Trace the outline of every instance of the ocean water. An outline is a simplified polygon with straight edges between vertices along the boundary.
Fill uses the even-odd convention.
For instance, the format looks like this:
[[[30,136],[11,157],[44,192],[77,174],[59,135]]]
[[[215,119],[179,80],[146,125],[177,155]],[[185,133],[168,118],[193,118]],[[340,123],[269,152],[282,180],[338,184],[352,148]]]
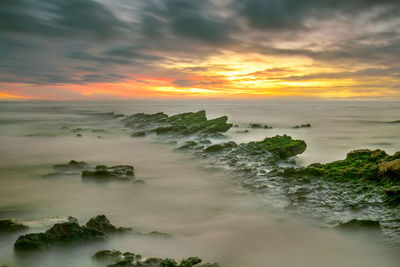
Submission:
[[[98,113],[113,112],[129,115],[138,112],[152,113],[162,111],[170,115],[190,111],[206,110],[209,119],[227,114],[230,122],[239,125],[226,133],[227,139],[238,143],[258,140],[278,134],[286,134],[306,141],[308,149],[295,160],[303,166],[315,162],[327,162],[345,158],[347,152],[359,148],[382,149],[391,154],[400,150],[400,123],[388,123],[400,119],[400,102],[322,102],[243,101],[120,101],[113,102],[0,102],[0,218],[15,218],[29,225],[31,232],[43,231],[60,218],[75,216],[82,225],[92,216],[105,213],[114,225],[131,227],[140,232],[160,231],[172,234],[171,238],[129,235],[115,236],[102,243],[91,243],[20,255],[13,251],[13,244],[19,234],[0,235],[0,265],[6,263],[12,266],[101,266],[90,258],[99,249],[117,249],[149,256],[182,258],[197,255],[207,262],[218,262],[223,266],[235,267],[244,266],[305,266],[309,267],[332,266],[398,266],[400,258],[399,248],[386,243],[377,232],[340,232],[323,226],[320,221],[305,215],[294,215],[261,194],[255,194],[245,188],[221,168],[209,168],[207,163],[190,155],[174,151],[174,145],[164,144],[153,138],[131,138],[129,129],[124,128],[118,119],[108,119],[94,115]],[[135,166],[135,176],[146,184],[124,183],[84,183],[79,175],[49,178],[42,177],[52,171],[52,165],[65,163],[72,159],[107,165],[127,164]],[[274,129],[250,129],[248,123],[268,124]],[[81,138],[77,138],[71,129],[84,128]],[[296,125],[310,123],[312,128],[292,129]],[[92,129],[105,130],[105,133],[93,132]],[[238,133],[246,128],[250,133]]]

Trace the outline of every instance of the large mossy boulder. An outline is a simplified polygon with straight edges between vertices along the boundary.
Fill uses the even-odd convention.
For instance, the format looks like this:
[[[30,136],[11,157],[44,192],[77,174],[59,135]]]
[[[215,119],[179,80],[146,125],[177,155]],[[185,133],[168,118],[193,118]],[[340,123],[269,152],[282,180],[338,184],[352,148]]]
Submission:
[[[3,219],[1,220],[0,221],[0,232],[13,232],[27,230],[29,227],[12,219]]]
[[[282,159],[297,155],[303,153],[306,149],[306,143],[302,140],[295,140],[291,137],[286,135],[281,136],[277,135],[273,137],[267,137],[263,141],[249,142],[248,144],[244,144],[244,148],[248,153],[253,154],[262,154],[266,152],[269,152],[278,157]]]
[[[130,180],[134,178],[134,170],[133,166],[127,165],[121,165],[113,166],[109,167],[104,165],[97,165],[94,169],[90,170],[86,170],[82,171],[82,178],[84,179],[107,180]]]
[[[118,228],[112,225],[104,215],[100,215],[89,220],[86,226],[79,225],[77,219],[70,216],[66,222],[54,224],[54,225],[43,233],[32,233],[20,236],[13,245],[16,250],[25,251],[43,249],[51,247],[57,244],[69,244],[79,242],[98,240],[102,240],[106,238],[108,233],[122,232],[129,228]]]

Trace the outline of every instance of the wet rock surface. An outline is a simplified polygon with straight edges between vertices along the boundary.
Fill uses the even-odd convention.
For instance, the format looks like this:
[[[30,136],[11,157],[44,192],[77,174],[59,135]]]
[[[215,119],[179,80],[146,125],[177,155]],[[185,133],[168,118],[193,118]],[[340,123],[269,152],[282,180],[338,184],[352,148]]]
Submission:
[[[119,165],[108,167],[104,165],[97,165],[94,169],[88,170],[83,170],[82,173],[82,179],[106,180],[132,180],[134,177],[134,170],[133,166],[127,165]]]
[[[237,180],[246,188],[254,193],[261,194],[279,207],[284,208],[292,213],[310,215],[321,219],[329,225],[334,226],[339,222],[348,222],[354,219],[359,221],[366,220],[376,221],[386,238],[391,242],[400,244],[400,219],[399,192],[398,159],[400,159],[400,152],[389,156],[385,151],[363,149],[349,152],[346,159],[324,164],[316,163],[301,168],[296,162],[295,157],[306,150],[306,143],[301,140],[295,140],[285,135],[264,138],[264,140],[229,146],[225,145],[230,142],[222,135],[214,136],[211,144],[205,146],[197,140],[203,137],[198,131],[191,140],[185,140],[183,144],[179,142],[183,135],[165,135],[158,138],[165,138],[169,142],[177,142],[181,149],[192,153],[195,157],[205,159],[213,166],[226,168],[227,174]],[[129,126],[133,129],[140,130],[147,129],[146,133],[151,132],[151,128],[158,123],[163,124],[169,117],[162,113],[148,115],[144,114],[138,116],[141,120],[148,119],[151,126],[143,126],[131,118]],[[310,128],[307,124],[298,126],[300,128]]]
[[[209,263],[203,264],[199,264],[203,261],[197,257],[191,257],[184,259],[178,263],[175,259],[169,258],[164,259],[151,257],[143,259],[141,255],[128,252],[123,253],[119,251],[115,250],[101,250],[92,256],[93,259],[103,263],[108,264],[107,267],[116,266],[132,266],[155,267],[190,267],[194,266],[199,267],[220,267],[220,265],[216,263],[211,264]]]
[[[232,123],[227,123],[228,118],[225,116],[213,119],[207,119],[205,111],[204,110],[197,112],[190,112],[169,116],[161,112],[160,113],[150,114],[138,113],[130,116],[122,120],[125,125],[125,127],[132,128],[141,133],[141,137],[143,132],[146,134],[151,133],[162,134],[189,135],[197,133],[209,134],[214,133],[226,132],[232,127]]]
[[[1,219],[0,222],[0,232],[13,232],[27,230],[29,227],[12,219]]]
[[[311,128],[311,124],[310,123],[306,123],[308,124],[297,125],[293,127],[294,129],[307,128]]]
[[[31,251],[48,248],[58,244],[68,244],[87,241],[102,240],[108,237],[105,233],[111,233],[128,231],[128,228],[118,228],[112,225],[104,215],[100,215],[93,218],[84,226],[79,225],[77,219],[69,216],[68,221],[54,224],[51,228],[42,233],[32,233],[20,236],[16,241],[14,245],[14,249],[21,251]]]

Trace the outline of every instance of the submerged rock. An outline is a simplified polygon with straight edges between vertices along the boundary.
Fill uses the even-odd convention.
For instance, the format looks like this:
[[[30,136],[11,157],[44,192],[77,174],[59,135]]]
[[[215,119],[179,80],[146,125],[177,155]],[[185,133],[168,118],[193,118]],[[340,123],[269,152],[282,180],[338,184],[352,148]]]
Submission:
[[[77,222],[67,222],[56,224],[45,232],[43,233],[33,233],[25,235],[20,236],[14,244],[14,248],[18,250],[34,250],[48,248],[58,243],[66,243],[79,242],[93,240],[97,240],[106,238],[106,235],[104,233],[94,229],[88,228],[84,226],[80,226]]]
[[[89,167],[89,166],[86,162],[82,161],[71,160],[71,161],[66,164],[53,165],[53,169],[58,172],[69,172],[80,171],[84,169]]]
[[[100,231],[104,233],[113,233],[130,231],[132,229],[130,228],[118,227],[118,228],[111,224],[109,220],[107,219],[105,215],[99,215],[97,216],[92,218],[86,223],[86,227]]]
[[[340,223],[336,226],[336,228],[341,229],[355,230],[362,229],[371,229],[376,230],[380,229],[380,225],[379,221],[364,219],[366,220],[353,219],[348,221]]]
[[[306,149],[306,143],[302,140],[293,140],[290,136],[284,135],[282,136],[278,135],[273,137],[268,137],[261,141],[250,142],[247,144],[242,144],[241,147],[249,153],[252,154],[262,154],[268,152],[280,158],[286,158],[297,155],[303,153]]]
[[[192,141],[187,141],[182,145],[177,148],[179,150],[184,150],[196,147],[197,145],[198,147],[198,143],[196,141],[190,140]]]
[[[311,128],[311,124],[309,123],[305,124],[299,125],[293,127],[294,129],[305,128]]]
[[[268,129],[272,129],[272,127],[267,125],[263,125],[258,123],[250,123],[249,126],[251,128],[261,128]]]
[[[22,231],[28,229],[29,227],[12,219],[2,219],[4,220],[0,220],[0,232],[9,232]]]
[[[133,166],[127,165],[120,165],[109,167],[108,167],[104,165],[98,165],[92,170],[86,170],[82,171],[82,177],[83,179],[90,178],[98,180],[108,180],[112,179],[121,180],[129,180],[133,179],[134,175],[134,170]]]
[[[115,250],[101,250],[92,256],[93,259],[106,263],[108,267],[117,266],[127,266],[158,267],[190,267],[194,266],[199,267],[220,267],[220,265],[215,263],[213,264],[208,263],[204,264],[200,264],[202,261],[199,257],[191,257],[184,259],[179,263],[174,259],[172,258],[165,258],[165,259],[150,257],[142,261],[142,257],[143,256],[128,252],[123,253],[119,251]]]
[[[89,220],[86,226],[79,225],[77,219],[73,217],[69,217],[67,222],[59,223],[55,224],[49,229],[43,233],[32,233],[20,236],[14,244],[14,248],[17,250],[35,250],[48,248],[57,244],[67,244],[86,241],[98,240],[102,240],[107,237],[106,233],[125,232],[129,228],[118,228],[112,225],[104,215],[100,215]]]
[[[218,152],[226,149],[230,149],[234,148],[238,146],[235,142],[231,141],[223,143],[221,143],[208,146],[204,151],[205,152],[210,153],[214,152]]]

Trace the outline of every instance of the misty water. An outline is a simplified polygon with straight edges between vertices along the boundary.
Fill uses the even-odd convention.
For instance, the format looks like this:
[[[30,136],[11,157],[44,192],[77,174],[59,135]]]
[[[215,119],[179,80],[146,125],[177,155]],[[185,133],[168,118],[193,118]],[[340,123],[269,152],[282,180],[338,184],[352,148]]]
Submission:
[[[257,140],[284,133],[307,142],[307,150],[296,159],[303,166],[317,161],[322,163],[345,158],[347,152],[359,148],[382,149],[391,154],[400,150],[400,124],[386,123],[400,119],[400,102],[340,102],[222,101],[120,101],[116,102],[0,102],[0,218],[14,218],[30,226],[29,232],[42,232],[60,219],[73,215],[82,224],[95,215],[106,214],[114,225],[131,227],[140,232],[160,231],[171,234],[171,238],[130,235],[118,235],[99,243],[88,243],[25,254],[14,253],[13,244],[20,234],[0,234],[0,265],[6,263],[12,266],[100,266],[90,258],[99,249],[117,249],[149,256],[182,258],[197,255],[206,262],[217,262],[224,266],[234,267],[247,266],[264,267],[291,266],[308,267],[361,266],[365,267],[388,266],[399,266],[400,256],[399,247],[388,242],[377,232],[343,232],[329,228],[312,216],[293,214],[284,209],[285,203],[277,203],[266,196],[249,191],[221,168],[211,168],[209,163],[185,153],[174,151],[174,145],[169,145],[157,138],[131,138],[129,129],[124,128],[119,119],[109,119],[93,116],[98,113],[112,112],[130,115],[137,112],[153,113],[162,111],[169,115],[191,111],[206,110],[209,119],[227,114],[230,122],[240,126],[226,132],[227,139],[239,143]],[[72,159],[85,161],[93,165],[98,164],[114,165],[127,164],[135,166],[135,178],[144,180],[145,184],[116,182],[104,183],[83,182],[79,174],[43,179],[44,174],[52,172],[52,165],[65,163]],[[86,128],[80,139],[62,126]],[[269,124],[273,129],[248,129],[248,123]],[[291,127],[311,122],[312,128],[295,129]],[[105,133],[93,132],[92,129],[108,131]],[[247,128],[250,133],[237,133]]]

